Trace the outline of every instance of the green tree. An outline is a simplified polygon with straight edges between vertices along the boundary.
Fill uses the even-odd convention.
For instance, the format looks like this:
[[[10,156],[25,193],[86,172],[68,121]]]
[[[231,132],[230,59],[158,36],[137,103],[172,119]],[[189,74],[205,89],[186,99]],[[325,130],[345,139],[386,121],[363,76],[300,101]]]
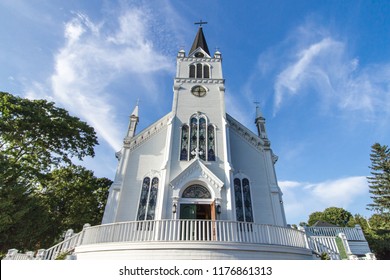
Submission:
[[[57,167],[62,164],[71,164],[71,158],[75,157],[81,160],[87,156],[94,156],[94,146],[98,144],[96,134],[93,128],[76,117],[70,116],[66,110],[55,106],[54,103],[43,100],[31,100],[17,97],[5,92],[0,92],[0,151],[5,158],[14,168],[5,171],[3,175],[4,184],[16,177],[22,176],[31,179],[38,179],[55,167]]]
[[[370,168],[371,170],[371,176],[368,177],[369,186],[370,190],[369,190],[373,202],[367,205],[369,210],[375,211],[377,213],[383,215],[384,219],[388,222],[390,222],[389,215],[390,217],[390,148],[386,145],[381,146],[378,142],[371,146],[371,152],[370,156],[371,164]]]
[[[362,227],[367,240],[371,249],[376,255],[377,259],[388,260],[390,259],[390,226],[383,215],[378,214],[374,214],[368,219],[367,223],[367,227]]]
[[[14,248],[29,250],[49,247],[58,238],[62,231],[72,227],[77,231],[85,223],[99,223],[102,216],[102,205],[111,181],[105,178],[95,178],[93,173],[81,167],[72,166],[72,159],[76,158],[80,160],[87,156],[94,156],[94,146],[98,144],[96,134],[93,128],[76,117],[70,116],[66,110],[56,107],[54,103],[43,100],[31,100],[17,97],[5,92],[0,92],[0,249],[3,254],[6,249]]]
[[[313,226],[317,221],[321,221],[322,219],[322,212],[317,211],[312,213],[309,216],[309,218],[307,224],[309,226]]]
[[[378,259],[390,259],[390,149],[387,145],[383,145],[376,143],[371,146],[370,161],[371,159],[371,176],[367,177],[369,185],[369,192],[371,195],[372,203],[367,205],[367,209],[375,212],[376,213],[369,218],[368,222],[370,229],[367,238],[371,248],[375,253]]]
[[[70,228],[77,232],[81,230],[84,224],[88,223],[93,225],[100,224],[104,211],[105,204],[107,200],[108,190],[113,181],[106,178],[98,178],[94,176],[93,172],[81,166],[70,165],[70,166],[54,170],[47,177],[36,191],[36,195],[41,199],[42,203],[50,214],[51,222],[51,229],[53,233],[55,230],[57,235],[65,231]]]
[[[342,208],[334,207],[328,207],[330,208],[326,208],[323,212],[313,212],[313,213],[309,215],[308,225],[311,226],[317,221],[322,221],[327,222],[333,224],[337,226],[342,226],[342,227],[346,226],[351,218],[353,218],[352,214]]]

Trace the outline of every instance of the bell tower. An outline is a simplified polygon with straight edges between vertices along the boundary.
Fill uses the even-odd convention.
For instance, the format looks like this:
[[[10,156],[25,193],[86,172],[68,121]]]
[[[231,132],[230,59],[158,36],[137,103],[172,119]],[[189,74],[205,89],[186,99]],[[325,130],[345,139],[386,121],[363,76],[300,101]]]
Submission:
[[[232,200],[227,197],[226,189],[229,188],[231,179],[228,150],[225,103],[225,82],[222,72],[222,54],[217,50],[213,55],[210,51],[204,34],[203,27],[207,22],[200,21],[197,32],[188,54],[182,48],[177,55],[177,66],[173,89],[174,93],[172,107],[173,126],[172,135],[172,149],[170,155],[169,178],[175,178],[182,175],[190,168],[203,170],[202,172],[211,172],[215,184],[204,181],[191,180],[190,184],[200,183],[211,191],[212,207],[225,209],[232,206],[228,203]],[[222,211],[223,219],[234,218],[226,211]],[[224,205],[220,205],[218,201],[223,201]],[[179,198],[183,198],[181,194],[178,194]],[[218,185],[217,189],[211,190]]]

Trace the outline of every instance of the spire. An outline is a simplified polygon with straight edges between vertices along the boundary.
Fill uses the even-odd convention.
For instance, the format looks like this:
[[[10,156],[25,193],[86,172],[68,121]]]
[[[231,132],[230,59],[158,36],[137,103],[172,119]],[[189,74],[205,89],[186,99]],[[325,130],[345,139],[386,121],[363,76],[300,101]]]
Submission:
[[[258,105],[258,104],[256,106],[256,119],[261,118],[263,118],[261,111]],[[254,102],[256,103],[258,103],[258,102]]]
[[[131,115],[130,116],[129,126],[128,129],[127,137],[134,137],[136,132],[136,128],[139,120],[138,113],[138,107],[139,100],[137,100],[137,103]]]
[[[190,52],[189,52],[190,54],[200,47],[201,48],[210,56],[210,54],[202,28],[202,24],[206,24],[208,22],[204,22],[200,21],[200,22],[194,24],[199,24],[200,26],[197,33],[194,41],[191,48]]]
[[[259,137],[263,139],[268,140],[268,139],[265,127],[265,119],[262,114],[259,106],[259,102],[254,102],[256,105],[256,114],[255,123],[257,127]]]
[[[132,116],[134,116],[138,118],[138,112],[139,108],[138,110],[139,105],[138,107],[139,101],[139,99],[138,99],[135,107],[131,115]]]

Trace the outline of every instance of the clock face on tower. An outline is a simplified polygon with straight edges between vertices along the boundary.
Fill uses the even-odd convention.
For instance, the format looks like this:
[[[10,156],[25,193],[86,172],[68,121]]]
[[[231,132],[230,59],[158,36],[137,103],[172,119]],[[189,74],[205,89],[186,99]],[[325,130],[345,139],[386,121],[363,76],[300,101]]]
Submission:
[[[202,97],[206,95],[206,89],[204,87],[200,86],[197,86],[193,87],[191,91],[193,95],[198,97]]]

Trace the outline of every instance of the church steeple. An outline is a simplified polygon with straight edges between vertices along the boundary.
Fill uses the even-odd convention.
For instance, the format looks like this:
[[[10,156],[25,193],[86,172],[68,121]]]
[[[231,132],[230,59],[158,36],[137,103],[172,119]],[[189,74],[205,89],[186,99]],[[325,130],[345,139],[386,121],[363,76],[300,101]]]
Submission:
[[[203,51],[207,53],[210,57],[210,54],[206,40],[203,32],[202,25],[203,24],[208,23],[200,21],[199,23],[195,23],[195,24],[199,24],[200,26],[197,33],[193,43],[191,49],[189,53],[191,55],[195,50],[199,48],[199,47],[203,49]]]

